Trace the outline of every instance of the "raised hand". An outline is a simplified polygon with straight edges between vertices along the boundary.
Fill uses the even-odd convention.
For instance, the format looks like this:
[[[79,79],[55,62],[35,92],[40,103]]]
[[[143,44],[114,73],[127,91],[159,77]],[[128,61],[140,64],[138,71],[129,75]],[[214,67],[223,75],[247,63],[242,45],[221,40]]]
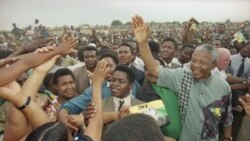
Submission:
[[[122,107],[119,112],[118,117],[120,119],[125,117],[128,116],[130,111],[129,112],[129,107]]]
[[[64,42],[63,42],[58,45],[58,54],[62,55],[67,54],[73,52],[74,52],[74,51],[73,47],[74,48],[77,46],[78,42],[77,38],[76,38],[73,36],[66,38]]]
[[[106,62],[103,58],[101,61],[99,61],[95,69],[95,70],[90,77],[92,80],[94,85],[95,84],[102,84],[104,80],[106,75],[110,68],[107,66],[107,60]]]
[[[72,116],[68,114],[64,114],[65,111],[60,111],[58,115],[58,120],[61,122],[71,130],[71,132],[75,132],[78,131],[77,122]]]
[[[24,51],[27,53],[28,52],[32,52],[38,48],[42,47],[47,46],[50,41],[52,41],[52,39],[50,38],[46,39],[38,39],[33,41],[29,44],[28,45],[23,47]]]
[[[245,96],[243,100],[243,98],[239,98],[239,100],[245,110],[246,114],[250,116],[250,94],[246,94],[246,96]]]
[[[149,36],[150,32],[150,30],[149,25],[145,24],[144,21],[142,17],[135,15],[137,16],[132,17],[133,26],[134,30],[134,34],[138,43],[147,43],[148,41]]]

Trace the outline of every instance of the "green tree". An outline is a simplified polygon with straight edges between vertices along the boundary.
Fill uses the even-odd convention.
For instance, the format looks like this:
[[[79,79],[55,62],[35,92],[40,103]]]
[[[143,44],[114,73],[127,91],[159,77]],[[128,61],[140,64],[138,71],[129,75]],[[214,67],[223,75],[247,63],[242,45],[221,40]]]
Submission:
[[[113,20],[111,24],[111,26],[117,26],[122,25],[122,22],[119,20]]]

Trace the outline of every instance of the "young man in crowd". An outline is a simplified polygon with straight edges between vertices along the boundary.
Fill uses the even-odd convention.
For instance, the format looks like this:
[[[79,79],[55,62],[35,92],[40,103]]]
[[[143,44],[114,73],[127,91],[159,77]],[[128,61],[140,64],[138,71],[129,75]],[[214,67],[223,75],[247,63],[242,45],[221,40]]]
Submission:
[[[74,75],[76,79],[77,92],[80,94],[81,93],[87,88],[90,86],[91,86],[91,80],[89,79],[87,71],[93,72],[94,71],[96,66],[98,62],[98,52],[96,48],[94,47],[88,46],[86,47],[80,48],[78,52],[78,58],[80,61],[85,63],[85,65],[81,67],[75,68],[77,69],[72,70]]]

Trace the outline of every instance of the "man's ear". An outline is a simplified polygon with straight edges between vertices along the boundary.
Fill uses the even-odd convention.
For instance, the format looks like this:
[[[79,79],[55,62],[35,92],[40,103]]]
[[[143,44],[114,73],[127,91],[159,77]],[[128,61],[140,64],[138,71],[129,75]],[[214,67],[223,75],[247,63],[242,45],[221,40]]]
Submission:
[[[211,69],[212,71],[215,67],[216,69],[217,63],[215,62],[211,64]]]

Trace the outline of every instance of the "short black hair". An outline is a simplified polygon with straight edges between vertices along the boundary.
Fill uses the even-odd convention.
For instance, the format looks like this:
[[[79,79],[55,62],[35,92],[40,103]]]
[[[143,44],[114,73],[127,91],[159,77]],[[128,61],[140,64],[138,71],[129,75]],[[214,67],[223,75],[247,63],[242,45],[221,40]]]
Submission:
[[[127,75],[129,82],[130,83],[134,83],[135,81],[135,74],[133,70],[127,66],[125,65],[119,65],[115,68],[114,72],[118,71],[125,72]]]
[[[162,41],[162,44],[167,41],[169,41],[173,43],[176,51],[178,48],[178,43],[177,42],[174,38],[168,37],[166,38]]]
[[[118,48],[116,49],[118,49],[123,46],[125,46],[129,47],[129,48],[131,52],[131,54],[135,54],[134,53],[133,49],[134,51],[133,47],[132,47],[127,43],[124,43],[120,44]]]
[[[26,141],[68,141],[68,131],[66,127],[60,122],[49,122],[42,125],[31,132],[26,139]]]
[[[109,128],[106,131],[103,136],[103,140],[101,141],[164,141],[164,136],[161,131],[156,122],[153,118],[147,115],[143,114],[132,114],[124,118],[113,123],[113,125]]]
[[[191,44],[190,44],[186,43],[188,44],[183,44],[181,50],[184,50],[186,48],[190,48],[195,49],[195,47]]]
[[[72,76],[73,80],[75,80],[75,77],[73,73],[70,69],[66,68],[61,68],[63,69],[58,69],[54,74],[52,79],[52,83],[55,84],[57,84],[58,80],[59,77],[68,75]]]
[[[103,47],[99,50],[98,51],[98,55],[100,56],[105,53],[110,51],[109,47],[105,46]]]
[[[112,59],[117,66],[119,64],[119,60],[116,54],[111,51],[108,51],[104,53],[100,56],[99,60],[100,58],[100,60],[107,57],[113,58]]]
[[[160,45],[158,44],[159,43],[152,40],[150,40],[149,42],[148,40],[148,44],[151,52],[154,56],[157,56],[159,52],[160,48]]]
[[[88,47],[83,47],[79,49],[78,54],[78,59],[83,62],[84,62],[84,56],[83,55],[85,51],[96,51],[96,56],[98,56],[98,51],[96,47],[90,46],[86,46]]]

